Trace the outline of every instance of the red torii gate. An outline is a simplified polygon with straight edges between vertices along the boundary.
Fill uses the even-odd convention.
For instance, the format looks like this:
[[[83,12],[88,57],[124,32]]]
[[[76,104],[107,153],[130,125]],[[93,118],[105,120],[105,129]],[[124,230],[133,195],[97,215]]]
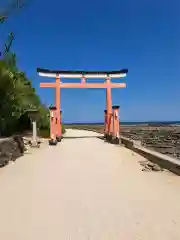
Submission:
[[[83,88],[90,89],[88,88],[101,89],[106,89],[106,100],[105,121],[105,137],[110,140],[117,130],[119,135],[119,127],[114,126],[119,124],[117,111],[118,107],[114,107],[114,114],[113,111],[111,91],[112,88],[125,88],[127,84],[123,83],[112,83],[111,80],[113,78],[119,78],[124,77],[128,74],[128,69],[124,69],[117,71],[73,71],[53,70],[38,68],[37,69],[39,76],[54,78],[57,80],[53,82],[44,83],[40,83],[40,88],[55,88],[56,92],[55,97],[55,108],[52,108],[52,116],[56,115],[56,126],[56,139],[60,141],[62,137],[61,115],[60,110],[61,107],[60,102],[60,89],[67,88]],[[61,78],[78,78],[82,79],[80,83],[65,83],[61,82]],[[102,78],[106,79],[104,83],[87,83],[86,80],[87,78],[91,79],[94,78],[98,79]],[[56,140],[51,136],[52,142]]]

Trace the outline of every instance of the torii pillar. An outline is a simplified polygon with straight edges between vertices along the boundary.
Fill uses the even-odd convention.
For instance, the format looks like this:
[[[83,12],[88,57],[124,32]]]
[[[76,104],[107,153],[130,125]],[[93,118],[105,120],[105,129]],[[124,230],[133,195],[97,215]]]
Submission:
[[[56,116],[57,122],[56,126],[57,124],[56,129],[57,127],[56,132],[56,137],[58,142],[60,142],[62,138],[62,127],[61,118],[60,103],[60,86],[59,88],[60,82],[60,78],[57,74],[56,79],[56,85],[57,87],[55,89],[56,92],[55,97],[56,111],[57,109]]]
[[[104,113],[104,139],[107,139],[108,129],[107,115],[107,111],[105,108]]]
[[[49,145],[57,145],[56,133],[57,129],[57,108],[55,106],[51,106],[50,108],[49,106],[50,114],[50,136]]]
[[[109,142],[110,141],[112,140],[113,130],[113,125],[112,108],[112,102],[111,85],[111,78],[109,77],[106,78],[106,83],[108,86],[106,89],[106,109],[107,113],[106,111],[107,128],[106,138]]]
[[[115,106],[111,107],[113,108],[113,136],[112,143],[117,144],[121,143],[120,142],[120,129],[119,114],[119,106]]]

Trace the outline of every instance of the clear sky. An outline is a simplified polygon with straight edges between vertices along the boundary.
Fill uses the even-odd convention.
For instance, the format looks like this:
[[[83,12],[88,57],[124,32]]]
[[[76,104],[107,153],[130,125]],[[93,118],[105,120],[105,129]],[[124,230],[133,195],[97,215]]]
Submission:
[[[39,86],[40,81],[54,80],[39,77],[36,72],[36,67],[55,69],[76,70],[80,69],[85,70],[115,70],[125,68],[129,68],[129,73],[127,77],[121,80],[127,83],[127,89],[117,89],[113,90],[113,104],[121,106],[120,113],[121,120],[128,121],[171,120],[180,120],[180,17],[179,13],[180,7],[180,0],[165,1],[161,0],[117,0],[105,1],[99,0],[53,0],[49,1],[39,0],[27,0],[28,4],[22,11],[11,16],[1,28],[1,46],[5,40],[9,31],[13,31],[15,35],[15,40],[11,49],[17,53],[19,67],[28,74],[43,102],[47,104],[54,104],[54,91],[51,89],[40,89]],[[104,90],[85,90],[63,89],[61,96],[61,103],[64,121],[77,121],[81,122],[86,121],[102,121],[105,107],[105,94]]]

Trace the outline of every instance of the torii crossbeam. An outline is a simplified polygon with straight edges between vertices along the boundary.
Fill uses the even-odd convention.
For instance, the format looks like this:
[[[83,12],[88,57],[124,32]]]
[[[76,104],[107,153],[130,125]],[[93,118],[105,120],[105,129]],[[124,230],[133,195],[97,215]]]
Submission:
[[[67,88],[82,88],[91,89],[89,88],[96,89],[106,89],[106,104],[107,116],[106,118],[107,120],[105,124],[106,126],[106,134],[110,134],[112,131],[113,124],[111,124],[112,108],[112,103],[111,88],[124,88],[126,87],[126,83],[112,83],[111,80],[113,78],[119,78],[124,77],[127,75],[128,71],[127,69],[123,69],[118,71],[71,71],[55,70],[51,70],[47,69],[37,68],[37,73],[38,71],[39,76],[54,78],[56,79],[56,82],[52,83],[48,82],[49,83],[40,83],[40,87],[43,88],[55,88],[56,92],[55,99],[55,104],[57,111],[57,137],[61,137],[62,133],[61,127],[60,106],[61,108],[60,101],[60,89]],[[74,79],[78,78],[82,79],[80,83],[64,83],[60,80],[63,78],[70,78]],[[106,82],[102,83],[88,83],[87,84],[86,79],[92,79],[94,78],[99,79],[104,78]]]

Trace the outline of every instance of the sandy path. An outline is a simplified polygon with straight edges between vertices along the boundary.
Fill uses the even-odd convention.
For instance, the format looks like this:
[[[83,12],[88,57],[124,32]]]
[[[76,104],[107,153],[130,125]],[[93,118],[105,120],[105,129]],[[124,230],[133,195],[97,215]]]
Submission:
[[[76,136],[90,136],[86,138],[74,138],[64,139],[62,143],[55,147],[44,146],[43,149],[37,150],[31,155],[27,155],[16,161],[16,163],[8,166],[0,170],[0,239],[5,240],[85,240],[142,240],[180,240],[180,177],[178,177],[166,172],[162,173],[142,172],[138,162],[142,157],[135,155],[129,150],[119,146],[115,146],[105,143],[102,140],[92,137],[98,134],[92,132],[73,130],[68,130],[67,136],[71,137]]]

